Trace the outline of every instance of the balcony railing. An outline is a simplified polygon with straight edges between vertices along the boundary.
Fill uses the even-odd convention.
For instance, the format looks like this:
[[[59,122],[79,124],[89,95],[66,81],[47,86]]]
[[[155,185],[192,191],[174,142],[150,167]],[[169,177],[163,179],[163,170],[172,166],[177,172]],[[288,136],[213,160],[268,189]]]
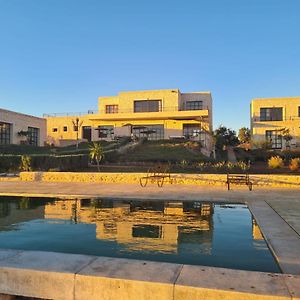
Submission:
[[[74,116],[81,116],[89,114],[99,114],[104,115],[102,114],[109,115],[119,114],[126,113],[134,113],[138,114],[142,113],[161,112],[168,112],[189,111],[194,111],[209,110],[208,106],[204,106],[200,109],[188,109],[184,106],[181,107],[175,106],[172,107],[163,107],[158,111],[135,112],[133,108],[129,109],[118,109],[117,112],[113,113],[107,113],[104,108],[104,110],[90,110],[86,112],[76,112],[56,113],[48,113],[43,114],[43,117],[53,117]]]
[[[43,116],[44,118],[49,117],[57,117],[74,116],[81,116],[91,114],[97,114],[100,112],[97,110],[89,110],[85,112],[70,112],[54,113],[44,113]]]
[[[262,119],[258,116],[254,116],[256,117],[253,117],[253,121],[256,122],[276,122],[289,121],[293,121],[300,120],[300,116],[289,116],[285,117],[280,120],[275,120],[277,119],[271,120],[260,120]]]

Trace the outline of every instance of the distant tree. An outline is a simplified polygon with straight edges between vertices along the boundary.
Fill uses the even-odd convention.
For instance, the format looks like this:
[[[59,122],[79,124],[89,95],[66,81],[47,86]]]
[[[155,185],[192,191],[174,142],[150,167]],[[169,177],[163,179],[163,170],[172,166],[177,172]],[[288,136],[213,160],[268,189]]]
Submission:
[[[235,131],[222,125],[221,125],[214,131],[214,135],[215,145],[217,149],[223,149],[225,145],[226,146],[234,146],[238,144],[239,142],[238,137],[237,139],[236,133]]]
[[[100,161],[103,159],[104,155],[103,149],[100,143],[94,142],[89,146],[89,151],[90,157],[91,159],[96,161],[97,164],[97,168],[99,172],[100,170]]]
[[[79,142],[79,131],[82,126],[83,122],[84,121],[80,121],[80,120],[78,117],[74,120],[72,120],[73,125],[73,129],[76,133],[76,147],[78,150]]]
[[[240,142],[243,143],[249,143],[251,139],[251,133],[249,128],[243,127],[239,129],[238,136]]]

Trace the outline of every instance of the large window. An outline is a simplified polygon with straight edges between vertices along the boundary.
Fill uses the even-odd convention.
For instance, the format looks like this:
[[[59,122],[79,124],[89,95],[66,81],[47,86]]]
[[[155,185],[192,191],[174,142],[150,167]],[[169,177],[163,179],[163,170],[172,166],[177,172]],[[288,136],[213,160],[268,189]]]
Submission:
[[[283,111],[282,107],[275,107],[273,108],[260,108],[260,121],[282,121],[283,119]]]
[[[134,112],[158,112],[162,111],[162,101],[160,100],[137,100],[135,101],[134,102]]]
[[[106,114],[109,114],[118,113],[118,105],[106,105],[106,109],[105,110]]]
[[[265,136],[266,134],[266,141],[271,145],[269,146],[273,149],[281,149],[282,147],[282,138],[281,131],[275,130],[266,130]]]
[[[139,138],[148,138],[148,140],[157,140],[164,139],[164,126],[162,125],[136,125],[132,127],[132,131],[133,135]]]
[[[8,123],[0,122],[0,144],[10,144],[11,142],[11,129],[12,125]]]
[[[203,108],[203,101],[187,101],[185,104],[185,110],[202,110]]]
[[[141,238],[161,238],[162,234],[162,227],[157,225],[150,225],[142,224],[144,225],[138,224],[140,225],[134,225],[132,228],[132,237]]]
[[[31,145],[38,146],[39,136],[39,128],[32,127],[28,127],[28,143]]]
[[[187,138],[196,137],[200,135],[200,124],[183,124],[183,135]]]
[[[110,126],[98,126],[98,136],[99,138],[108,139],[113,139],[114,137],[114,126],[108,125]]]

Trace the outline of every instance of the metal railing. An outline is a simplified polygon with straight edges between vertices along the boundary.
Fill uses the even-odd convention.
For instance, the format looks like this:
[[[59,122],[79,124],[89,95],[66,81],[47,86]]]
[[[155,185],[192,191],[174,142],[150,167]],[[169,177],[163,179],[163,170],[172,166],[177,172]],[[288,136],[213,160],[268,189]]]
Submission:
[[[284,117],[280,120],[275,120],[277,119],[271,120],[273,119],[267,120],[263,119],[262,121],[261,118],[259,116],[255,116],[254,118],[253,116],[253,121],[256,122],[274,122],[291,121],[295,121],[300,120],[300,116],[290,116]]]
[[[49,117],[56,117],[73,116],[81,116],[91,114],[97,114],[100,112],[97,110],[89,110],[85,112],[70,112],[54,113],[44,113],[43,116],[44,118]]]
[[[103,110],[89,110],[86,112],[75,112],[55,113],[45,113],[44,112],[43,117],[54,117],[75,116],[81,116],[91,114],[102,114],[109,115],[113,114],[132,113],[141,113],[162,112],[168,112],[189,111],[194,111],[209,110],[208,106],[204,106],[200,109],[189,109],[185,106],[180,107],[176,106],[171,106],[173,107],[163,107],[156,111],[134,111],[134,109],[133,108],[129,109],[121,109],[123,110],[118,109],[116,112],[112,113],[112,112],[108,113],[105,109]]]

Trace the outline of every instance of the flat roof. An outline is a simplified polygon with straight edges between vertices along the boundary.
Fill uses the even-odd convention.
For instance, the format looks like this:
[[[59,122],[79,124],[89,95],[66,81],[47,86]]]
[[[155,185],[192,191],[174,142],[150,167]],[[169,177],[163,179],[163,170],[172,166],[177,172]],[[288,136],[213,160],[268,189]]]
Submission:
[[[22,113],[9,110],[1,108],[0,107],[0,111],[8,113],[11,113],[24,116],[38,119],[44,120],[44,118],[31,115]]]

